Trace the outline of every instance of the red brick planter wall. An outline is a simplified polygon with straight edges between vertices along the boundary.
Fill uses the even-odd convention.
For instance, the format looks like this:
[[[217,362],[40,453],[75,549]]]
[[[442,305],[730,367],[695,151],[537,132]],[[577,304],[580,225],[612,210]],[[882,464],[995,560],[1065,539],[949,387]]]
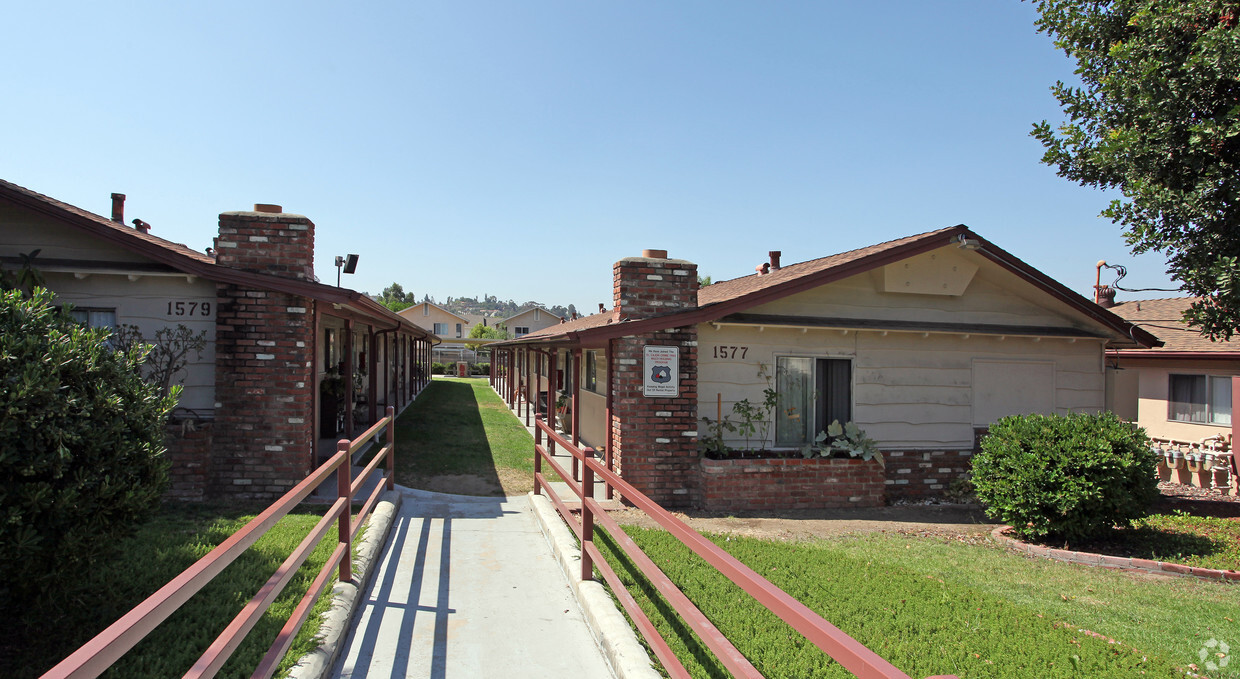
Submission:
[[[700,475],[704,509],[711,511],[749,511],[795,509],[814,509],[882,506],[884,502],[884,473],[876,462],[856,459],[814,459],[791,459],[701,460]]]
[[[198,423],[195,428],[180,424],[170,424],[167,428],[166,445],[169,464],[169,486],[165,493],[165,498],[182,501],[202,501],[207,499],[208,486],[212,475],[212,423]]]
[[[971,465],[973,451],[883,451],[886,465],[886,495],[888,502],[896,500],[915,500],[944,497],[952,481],[961,478],[967,478]]]

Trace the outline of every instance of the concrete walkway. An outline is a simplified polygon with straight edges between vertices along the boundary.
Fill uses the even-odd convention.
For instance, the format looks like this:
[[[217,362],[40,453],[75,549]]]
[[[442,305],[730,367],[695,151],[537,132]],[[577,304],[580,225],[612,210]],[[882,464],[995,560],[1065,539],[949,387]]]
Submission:
[[[406,489],[386,546],[368,585],[352,629],[331,676],[351,679],[413,677],[528,677],[571,676],[604,679],[615,676],[590,631],[568,581],[534,518],[528,497],[491,498],[451,495]]]

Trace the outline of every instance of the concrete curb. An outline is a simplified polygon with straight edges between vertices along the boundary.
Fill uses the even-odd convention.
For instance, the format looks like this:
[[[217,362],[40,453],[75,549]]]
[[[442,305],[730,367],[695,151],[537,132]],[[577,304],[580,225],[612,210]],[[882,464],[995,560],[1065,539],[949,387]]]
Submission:
[[[1052,548],[1022,542],[1005,534],[1012,527],[1004,525],[996,528],[991,533],[992,537],[1012,550],[1032,556],[1052,559],[1065,562],[1113,569],[1150,572],[1240,584],[1240,571],[1210,569],[1145,559],[1114,556]]]
[[[581,552],[574,534],[565,524],[550,501],[545,496],[529,493],[530,505],[537,520],[576,596],[588,625],[618,679],[659,679],[660,675],[653,667],[650,658],[631,627],[601,583],[592,580],[580,581]]]
[[[367,527],[353,558],[354,579],[352,583],[336,583],[332,591],[332,605],[323,615],[318,647],[300,658],[290,670],[288,676],[293,679],[324,679],[329,676],[349,634],[351,623],[360,603],[363,591],[382,553],[403,500],[403,495],[399,489],[385,492],[369,517]]]

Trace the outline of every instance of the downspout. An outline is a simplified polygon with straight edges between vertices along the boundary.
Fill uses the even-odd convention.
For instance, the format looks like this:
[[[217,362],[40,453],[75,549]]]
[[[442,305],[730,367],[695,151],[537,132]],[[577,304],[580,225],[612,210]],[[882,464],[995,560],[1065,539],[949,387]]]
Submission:
[[[606,434],[605,443],[605,464],[608,470],[614,472],[613,455],[613,392],[613,340],[608,340],[605,352],[605,358],[607,366],[606,375],[606,386],[605,411],[606,425],[605,430]],[[605,482],[605,499],[613,499],[614,491],[613,487],[609,482]]]

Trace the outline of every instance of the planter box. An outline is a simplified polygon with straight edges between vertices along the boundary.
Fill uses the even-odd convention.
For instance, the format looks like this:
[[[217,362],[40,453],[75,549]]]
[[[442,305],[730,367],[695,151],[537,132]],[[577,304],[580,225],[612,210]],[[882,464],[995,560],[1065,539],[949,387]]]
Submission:
[[[709,511],[749,511],[862,507],[876,507],[885,505],[885,474],[877,462],[857,459],[814,458],[810,459],[752,459],[720,460],[702,459],[700,471],[703,508]]]

